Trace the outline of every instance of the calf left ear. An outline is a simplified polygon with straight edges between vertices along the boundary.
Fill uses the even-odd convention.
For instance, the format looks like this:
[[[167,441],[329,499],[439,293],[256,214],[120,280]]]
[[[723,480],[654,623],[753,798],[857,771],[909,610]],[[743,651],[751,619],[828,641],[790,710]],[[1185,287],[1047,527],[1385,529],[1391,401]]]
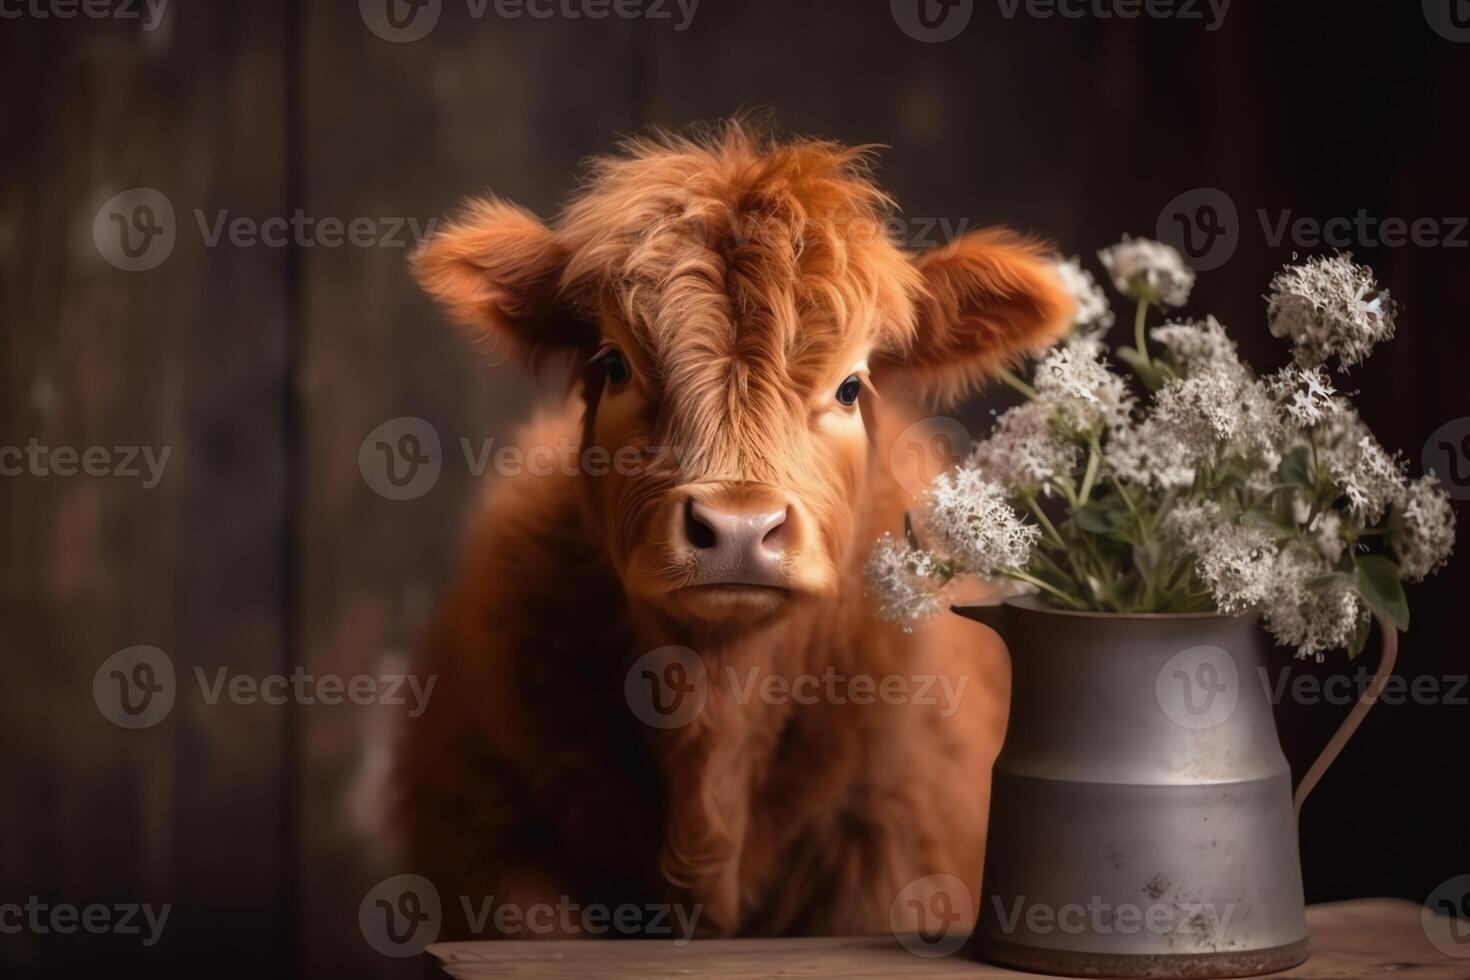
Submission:
[[[920,395],[939,403],[953,402],[1007,363],[1051,345],[1067,332],[1074,314],[1074,303],[1042,244],[1004,229],[993,228],[970,233],[953,243],[922,253],[913,260],[923,282],[914,299],[916,313],[911,337],[900,337],[896,349],[880,357],[874,373],[885,377],[903,374]]]
[[[494,347],[509,347],[529,357],[552,350],[584,346],[595,341],[595,332],[563,294],[560,281],[569,256],[552,230],[528,211],[492,198],[468,202],[461,215],[436,231],[412,259],[415,279],[454,319],[469,328],[474,337]]]

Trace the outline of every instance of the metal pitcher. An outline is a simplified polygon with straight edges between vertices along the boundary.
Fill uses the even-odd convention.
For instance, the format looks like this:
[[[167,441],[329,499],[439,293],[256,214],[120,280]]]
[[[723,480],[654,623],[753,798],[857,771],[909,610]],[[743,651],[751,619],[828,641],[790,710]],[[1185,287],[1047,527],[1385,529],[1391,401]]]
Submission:
[[[989,833],[974,945],[980,957],[1020,969],[1080,976],[1135,977],[1239,977],[1285,969],[1305,961],[1309,949],[1290,772],[1278,740],[1264,670],[1270,645],[1255,616],[1078,613],[1048,607],[1032,597],[1018,597],[998,605],[955,608],[956,613],[996,628],[1011,650],[1013,681],[1009,728],[994,770]],[[1377,676],[1297,793],[1297,806],[1357,725],[1391,671],[1396,633],[1380,621],[1386,644]]]

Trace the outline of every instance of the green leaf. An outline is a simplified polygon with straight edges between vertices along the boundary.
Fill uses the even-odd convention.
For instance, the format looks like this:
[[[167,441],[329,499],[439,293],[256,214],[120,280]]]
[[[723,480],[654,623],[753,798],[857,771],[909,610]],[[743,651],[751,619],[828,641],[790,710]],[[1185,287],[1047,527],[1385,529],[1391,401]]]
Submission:
[[[1177,557],[1163,588],[1171,592],[1180,587],[1188,585],[1196,560],[1195,555],[1185,552]]]
[[[1138,531],[1135,520],[1120,499],[1115,496],[1103,496],[1076,510],[1066,524],[1067,536],[1072,537],[1082,534],[1090,537],[1094,546],[1106,553],[1135,543],[1138,537]]]
[[[1333,588],[1347,587],[1356,589],[1358,585],[1358,580],[1355,574],[1347,572],[1334,572],[1315,577],[1307,581],[1307,587],[1310,591],[1319,592],[1326,591]]]
[[[1401,584],[1399,567],[1391,560],[1381,555],[1366,555],[1358,558],[1357,590],[1371,608],[1400,630],[1407,632],[1409,624],[1409,607]]]
[[[1284,454],[1278,467],[1277,474],[1281,482],[1310,488],[1313,486],[1308,449],[1304,447],[1298,446]]]
[[[1284,492],[1272,494],[1272,508],[1279,526],[1295,531],[1297,527],[1294,504],[1294,493],[1288,490]]]
[[[1223,461],[1214,471],[1208,485],[1211,490],[1218,491],[1228,487],[1236,487],[1244,485],[1250,476],[1250,465],[1236,456]]]
[[[1100,508],[1090,507],[1084,507],[1074,512],[1073,521],[1077,527],[1086,532],[1097,534],[1113,534],[1117,526],[1110,513]]]
[[[1258,527],[1271,532],[1277,538],[1289,536],[1297,532],[1295,522],[1283,516],[1276,508],[1254,507],[1241,514],[1240,521],[1242,525]]]
[[[1350,660],[1356,658],[1364,649],[1370,632],[1372,619],[1372,615],[1365,610],[1360,615],[1353,634],[1349,642],[1347,653]]]

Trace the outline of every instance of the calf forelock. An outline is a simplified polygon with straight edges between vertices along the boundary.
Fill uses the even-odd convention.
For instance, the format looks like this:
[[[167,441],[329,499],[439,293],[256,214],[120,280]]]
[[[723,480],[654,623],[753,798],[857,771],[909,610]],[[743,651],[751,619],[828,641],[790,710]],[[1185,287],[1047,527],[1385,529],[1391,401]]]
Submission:
[[[828,368],[832,353],[885,328],[900,341],[912,329],[913,295],[919,288],[918,273],[885,234],[891,203],[867,175],[868,150],[817,141],[777,144],[738,121],[701,140],[664,135],[630,141],[619,155],[594,161],[583,189],[558,221],[558,233],[569,255],[562,288],[624,321],[670,383],[719,363],[737,387],[742,363],[759,363],[799,387],[808,386]]]

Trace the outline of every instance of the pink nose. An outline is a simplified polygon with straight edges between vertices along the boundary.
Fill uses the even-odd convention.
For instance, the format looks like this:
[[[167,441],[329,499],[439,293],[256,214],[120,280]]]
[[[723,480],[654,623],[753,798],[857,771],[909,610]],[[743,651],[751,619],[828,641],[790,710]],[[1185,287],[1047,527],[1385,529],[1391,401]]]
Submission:
[[[686,503],[684,529],[689,544],[693,547],[697,570],[694,585],[749,585],[779,587],[784,585],[780,564],[784,553],[783,531],[788,517],[788,508],[739,511],[725,508],[717,504],[691,500]]]

